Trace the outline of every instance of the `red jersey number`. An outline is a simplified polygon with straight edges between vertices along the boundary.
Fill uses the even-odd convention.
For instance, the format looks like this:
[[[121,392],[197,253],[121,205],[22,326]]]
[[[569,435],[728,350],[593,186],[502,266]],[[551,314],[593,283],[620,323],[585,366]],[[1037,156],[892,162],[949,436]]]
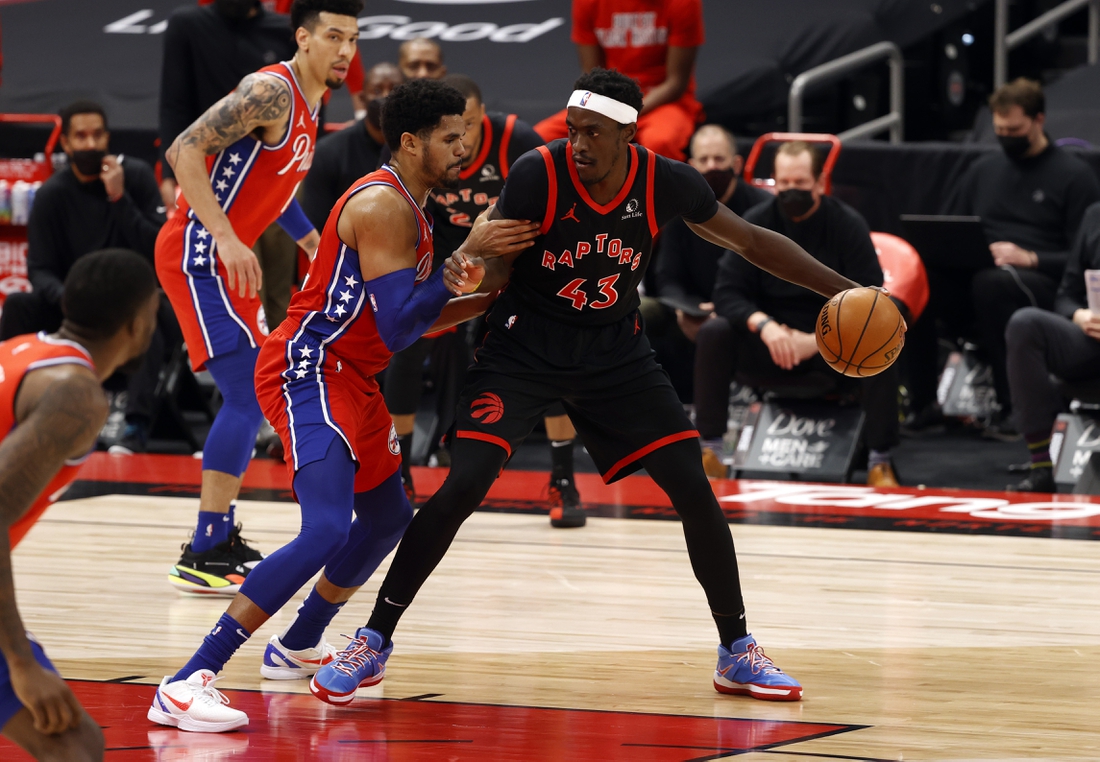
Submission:
[[[591,307],[594,309],[604,309],[610,307],[616,303],[618,298],[614,285],[620,275],[618,273],[598,280],[599,292],[602,298],[601,300],[592,302]]]
[[[620,274],[615,274],[610,276],[602,278],[597,282],[600,299],[592,302],[590,306],[594,309],[605,309],[615,304],[619,298],[614,286]],[[587,281],[581,277],[571,281],[556,294],[570,301],[574,309],[581,310],[589,304],[587,296],[583,289]]]

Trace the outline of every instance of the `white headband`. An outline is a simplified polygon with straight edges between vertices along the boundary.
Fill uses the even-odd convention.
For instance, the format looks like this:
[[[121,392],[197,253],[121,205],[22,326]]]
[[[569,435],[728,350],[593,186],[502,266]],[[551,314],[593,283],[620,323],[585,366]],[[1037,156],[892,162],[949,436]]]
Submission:
[[[568,107],[578,107],[599,113],[612,119],[617,123],[625,125],[635,123],[638,117],[638,111],[631,106],[606,96],[582,90],[574,90],[568,102]]]

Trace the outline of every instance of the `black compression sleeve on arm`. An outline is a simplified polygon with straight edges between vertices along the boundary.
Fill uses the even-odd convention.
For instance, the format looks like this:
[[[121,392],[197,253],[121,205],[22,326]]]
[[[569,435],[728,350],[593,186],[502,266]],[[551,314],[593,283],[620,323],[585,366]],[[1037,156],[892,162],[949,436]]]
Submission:
[[[547,168],[539,151],[530,151],[518,159],[511,169],[496,205],[497,212],[506,219],[516,219],[542,222],[545,215],[548,192]]]
[[[649,160],[657,162],[654,177],[654,203],[658,226],[662,227],[675,217],[681,217],[688,222],[703,223],[711,219],[718,210],[718,203],[712,190],[697,170],[689,165],[650,153]]]

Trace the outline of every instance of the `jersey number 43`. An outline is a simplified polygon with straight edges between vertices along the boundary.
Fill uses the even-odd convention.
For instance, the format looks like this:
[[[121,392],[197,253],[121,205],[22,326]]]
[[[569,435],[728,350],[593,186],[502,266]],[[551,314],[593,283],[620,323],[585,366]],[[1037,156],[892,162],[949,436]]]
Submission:
[[[571,281],[558,291],[557,295],[571,301],[572,307],[577,310],[582,310],[586,305],[594,309],[604,309],[610,307],[616,303],[619,296],[614,286],[620,274],[617,273],[597,280],[599,298],[590,304],[585,289],[587,279],[578,278]]]

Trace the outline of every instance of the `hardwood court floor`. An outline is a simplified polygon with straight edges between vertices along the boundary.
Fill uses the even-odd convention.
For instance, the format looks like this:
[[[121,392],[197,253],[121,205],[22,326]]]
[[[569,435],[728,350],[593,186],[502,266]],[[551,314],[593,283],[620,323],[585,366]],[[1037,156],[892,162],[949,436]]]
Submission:
[[[72,683],[94,717],[107,727],[108,760],[171,759],[571,760],[640,759],[1094,760],[1100,758],[1100,551],[1097,542],[1067,539],[734,524],[751,630],[779,665],[802,681],[806,698],[793,705],[717,695],[711,686],[716,640],[703,596],[690,571],[678,522],[593,518],[584,530],[552,530],[543,515],[476,513],[400,624],[386,679],[347,708],[330,707],[306,695],[306,685],[262,681],[257,670],[267,639],[288,624],[301,595],[256,634],[228,666],[221,684],[253,720],[247,732],[213,737],[158,728],[143,717],[156,682],[182,664],[225,608],[226,599],[183,597],[168,586],[165,574],[194,520],[195,498],[107,495],[58,503],[15,553],[16,584],[23,616],[64,676]],[[243,501],[237,509],[248,536],[262,550],[272,551],[295,534],[299,510],[289,502]],[[328,638],[339,645],[367,616],[386,564],[329,627]],[[21,758],[0,739],[0,759]],[[530,477],[530,491],[541,489],[544,473]]]

